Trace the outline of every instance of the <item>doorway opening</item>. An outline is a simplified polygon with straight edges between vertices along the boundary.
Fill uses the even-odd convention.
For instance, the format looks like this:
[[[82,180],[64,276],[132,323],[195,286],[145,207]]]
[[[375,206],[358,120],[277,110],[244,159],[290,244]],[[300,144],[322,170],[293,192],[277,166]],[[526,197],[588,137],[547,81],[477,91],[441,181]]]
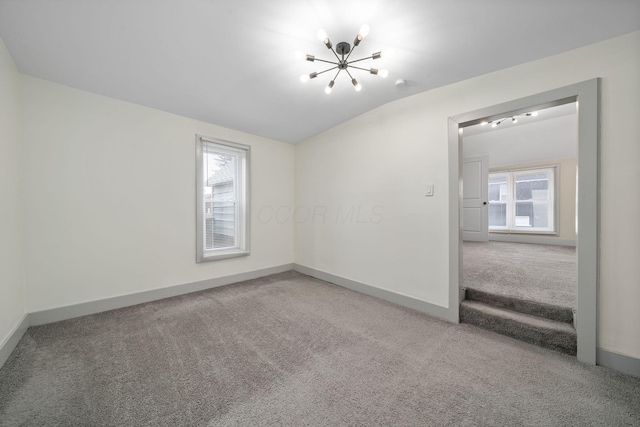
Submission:
[[[466,130],[486,122],[502,121],[499,127],[506,123],[503,119],[513,120],[536,111],[551,110],[573,105],[577,108],[577,186],[575,254],[577,291],[575,302],[575,330],[577,334],[577,360],[592,364],[596,364],[597,332],[598,231],[598,131],[599,79],[584,82],[452,117],[449,122],[450,210],[452,217],[450,228],[450,314],[453,321],[460,321],[460,304],[465,298],[463,260],[464,253],[463,235],[469,239],[469,232],[475,233],[475,238],[482,238],[487,231],[481,229],[482,225],[492,226],[496,240],[510,240],[515,245],[520,235],[543,244],[550,239],[572,241],[571,237],[561,236],[557,231],[563,229],[558,211],[553,205],[558,190],[549,187],[560,179],[555,176],[561,168],[543,167],[537,168],[535,164],[528,164],[529,168],[504,167],[500,172],[494,169],[493,204],[490,195],[466,191],[481,205],[468,204],[465,212],[464,183],[474,174],[482,173],[482,163],[471,168],[473,172],[463,172],[463,136]],[[519,199],[515,188],[520,187]]]
[[[576,209],[577,121],[577,103],[573,102],[501,119],[465,127],[462,134],[463,216],[462,279],[465,300],[461,304],[460,321],[571,355],[576,355],[577,339],[574,321],[576,302]]]

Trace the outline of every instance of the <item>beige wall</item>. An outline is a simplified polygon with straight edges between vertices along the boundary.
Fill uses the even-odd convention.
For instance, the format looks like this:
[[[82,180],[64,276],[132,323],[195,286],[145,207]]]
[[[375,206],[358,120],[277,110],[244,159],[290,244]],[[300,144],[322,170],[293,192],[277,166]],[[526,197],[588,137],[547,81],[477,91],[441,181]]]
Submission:
[[[640,182],[640,131],[640,31],[627,35],[429,91],[385,105],[325,132],[296,146],[296,204],[331,213],[356,205],[364,213],[360,220],[340,221],[329,215],[296,223],[296,263],[443,306],[448,305],[448,237],[449,223],[447,121],[448,117],[598,77],[602,77],[601,118],[601,245],[599,307],[599,346],[605,349],[638,358],[640,354],[640,334],[636,331],[640,320],[638,278],[640,274],[640,222],[628,220],[640,209],[640,192],[628,190],[630,183]],[[435,184],[435,196],[424,196],[426,184]],[[374,208],[383,215],[372,215]]]
[[[0,348],[13,330],[18,325],[25,313],[22,253],[22,228],[20,195],[19,122],[19,97],[20,79],[19,74],[1,38],[0,41]]]
[[[291,223],[257,220],[257,212],[265,206],[293,204],[294,178],[294,146],[71,88],[22,75],[22,159],[24,203],[27,311],[31,312],[283,265],[293,262],[293,229]],[[195,133],[251,145],[252,154],[252,211],[250,256],[195,264]]]
[[[514,169],[531,168],[547,166],[557,166],[558,168],[556,179],[556,184],[558,187],[558,193],[559,203],[557,207],[559,220],[558,222],[557,235],[544,235],[548,239],[576,240],[576,196],[577,158],[571,159],[549,160],[549,161],[509,165],[490,168],[490,172]],[[525,233],[521,236],[527,236]]]

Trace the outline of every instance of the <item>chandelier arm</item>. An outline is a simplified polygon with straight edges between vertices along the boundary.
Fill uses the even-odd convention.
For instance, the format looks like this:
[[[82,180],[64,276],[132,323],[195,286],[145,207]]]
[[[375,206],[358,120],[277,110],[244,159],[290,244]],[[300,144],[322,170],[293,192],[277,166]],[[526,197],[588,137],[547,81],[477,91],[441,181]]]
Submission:
[[[347,61],[351,55],[355,50],[357,46],[355,44],[352,49],[350,51],[345,59],[345,61]]]
[[[327,72],[330,71],[334,70],[338,68],[338,66],[336,66],[322,71],[321,72],[317,72],[316,75],[319,75]]]
[[[350,64],[353,63],[362,61],[370,59],[373,59],[373,56],[368,56],[370,57],[366,57],[359,59],[351,61],[350,60]]]
[[[345,68],[346,69],[344,69],[352,80],[353,80],[353,76],[350,74],[349,70]]]
[[[339,63],[331,61],[315,58],[315,61],[327,63],[332,64],[337,66],[338,64],[339,66]]]
[[[338,61],[340,62],[341,60],[337,53],[336,52],[333,47],[331,48],[330,49]]]
[[[335,76],[334,76],[333,80],[335,81],[335,80],[338,76],[342,70],[343,69],[339,69]]]
[[[348,66],[351,68],[352,68],[368,72],[370,72],[370,69],[367,69],[351,65]]]

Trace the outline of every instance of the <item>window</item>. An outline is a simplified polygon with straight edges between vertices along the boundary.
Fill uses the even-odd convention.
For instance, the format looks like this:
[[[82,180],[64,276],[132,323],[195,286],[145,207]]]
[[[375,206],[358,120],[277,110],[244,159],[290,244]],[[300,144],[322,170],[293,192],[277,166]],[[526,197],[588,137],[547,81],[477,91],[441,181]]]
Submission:
[[[529,232],[538,233],[555,233],[555,167],[536,169],[493,172],[489,174],[489,231]]]
[[[207,261],[245,255],[249,255],[249,175],[250,147],[243,145],[196,135],[197,182],[197,262]]]

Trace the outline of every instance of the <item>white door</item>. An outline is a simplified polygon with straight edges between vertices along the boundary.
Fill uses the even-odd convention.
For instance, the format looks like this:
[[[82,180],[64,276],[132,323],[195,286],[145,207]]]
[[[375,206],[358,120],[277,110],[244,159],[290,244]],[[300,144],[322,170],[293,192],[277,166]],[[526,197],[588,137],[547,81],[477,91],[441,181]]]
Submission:
[[[463,240],[472,241],[488,241],[488,156],[478,156],[480,157],[467,158],[463,159]]]

